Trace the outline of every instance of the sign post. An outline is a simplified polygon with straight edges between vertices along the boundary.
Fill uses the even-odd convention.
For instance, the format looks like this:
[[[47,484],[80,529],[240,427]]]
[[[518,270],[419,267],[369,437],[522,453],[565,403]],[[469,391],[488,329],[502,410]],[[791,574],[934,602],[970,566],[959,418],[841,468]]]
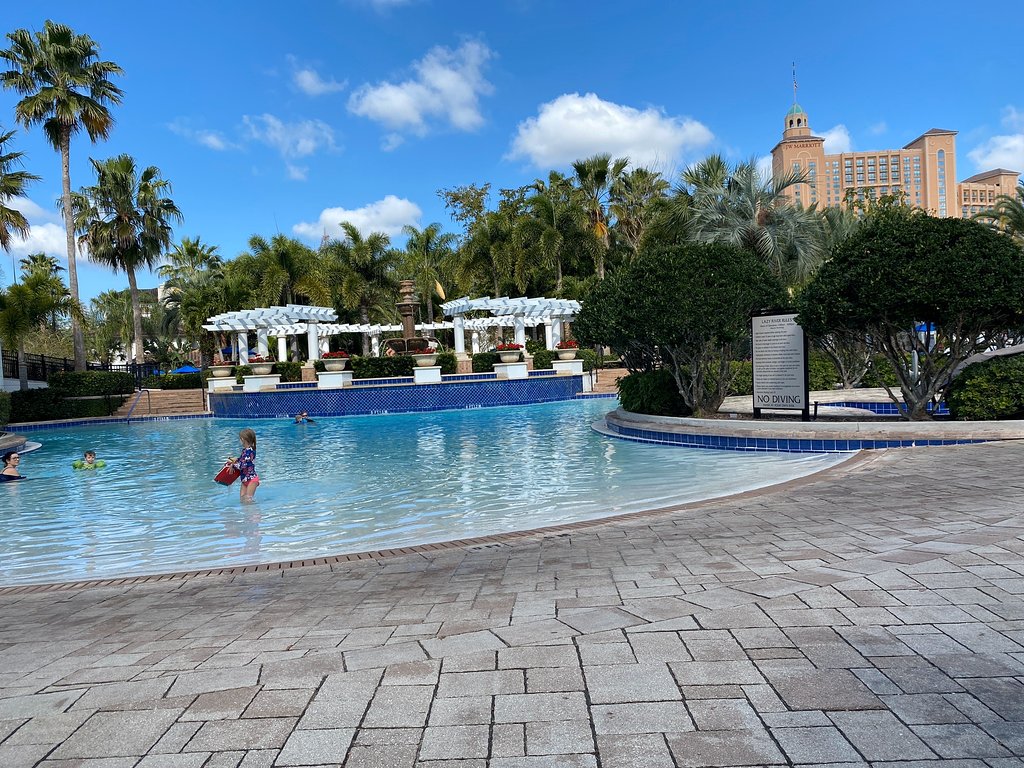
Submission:
[[[800,410],[803,421],[809,421],[808,362],[808,349],[807,340],[802,328],[795,321],[796,313],[765,313],[752,316],[751,321],[753,383],[753,412],[755,418],[760,418],[762,409]]]

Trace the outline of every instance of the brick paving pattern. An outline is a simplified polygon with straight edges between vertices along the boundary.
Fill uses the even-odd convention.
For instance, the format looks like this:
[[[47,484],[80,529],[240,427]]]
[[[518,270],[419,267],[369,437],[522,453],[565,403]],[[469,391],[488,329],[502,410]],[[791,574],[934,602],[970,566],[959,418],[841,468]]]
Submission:
[[[887,451],[796,486],[545,536],[325,566],[0,596],[0,767],[9,768],[268,768],[286,766],[482,768],[832,765],[837,766],[1021,766],[1024,755],[1024,479],[1024,444],[999,444]]]

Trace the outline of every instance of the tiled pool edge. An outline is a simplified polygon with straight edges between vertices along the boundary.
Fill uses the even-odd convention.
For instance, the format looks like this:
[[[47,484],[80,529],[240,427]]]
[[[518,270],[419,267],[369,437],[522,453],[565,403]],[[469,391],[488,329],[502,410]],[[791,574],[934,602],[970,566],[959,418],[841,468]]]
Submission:
[[[850,470],[881,455],[858,452],[838,463],[790,480],[736,493],[664,507],[620,514],[581,521],[499,534],[402,547],[267,563],[103,579],[0,586],[0,596],[24,595],[113,586],[128,586],[171,581],[185,582],[197,578],[220,576],[230,577],[261,572],[286,572],[307,567],[340,565],[357,562],[464,549],[483,549],[536,539],[542,539],[600,526],[664,516],[745,498],[751,498],[816,482],[826,474]]]

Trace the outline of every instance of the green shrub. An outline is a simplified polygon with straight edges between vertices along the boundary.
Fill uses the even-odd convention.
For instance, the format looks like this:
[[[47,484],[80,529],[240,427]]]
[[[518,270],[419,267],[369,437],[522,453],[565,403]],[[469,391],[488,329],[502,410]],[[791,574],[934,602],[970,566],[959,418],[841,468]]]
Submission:
[[[72,397],[117,394],[127,394],[135,391],[135,379],[132,374],[125,372],[97,371],[66,371],[49,374],[48,381],[50,388],[64,397]]]
[[[728,394],[731,396],[753,396],[753,386],[752,361],[730,361],[730,370],[732,378]]]
[[[1003,356],[967,366],[952,382],[947,389],[945,399],[953,418],[964,420],[999,420],[1024,418],[1024,354]]]
[[[493,372],[493,365],[500,362],[500,356],[495,352],[483,352],[472,355],[472,371],[476,373],[484,373]]]
[[[146,389],[162,389],[163,377],[159,375],[148,375],[142,381],[142,387]]]
[[[0,392],[0,427],[2,427],[10,421],[11,409],[11,397],[10,393],[4,392]]]
[[[598,352],[591,348],[579,348],[577,351],[577,357],[583,361],[583,367],[585,371],[590,371],[601,367],[603,356],[599,355]]]
[[[401,377],[407,377],[412,376],[415,365],[414,359],[410,356],[397,355],[392,357],[382,357],[356,356],[349,359],[353,372],[353,377],[357,379],[367,379]]]
[[[11,422],[47,421],[89,417],[104,417],[112,415],[128,397],[124,395],[116,394],[83,400],[67,399],[51,387],[11,392]]]
[[[881,355],[875,355],[872,359],[868,369],[861,381],[861,387],[881,387],[885,385],[892,387],[899,387],[899,380],[891,363],[888,359]]]
[[[688,416],[691,412],[678,391],[678,387],[671,373],[663,368],[654,371],[633,373],[619,379],[617,383],[621,405],[627,411],[644,414],[674,416]]]
[[[144,386],[150,386],[146,383],[151,379],[157,379],[159,383],[154,386],[166,390],[198,389],[203,387],[203,379],[201,373],[184,373],[182,374],[167,374],[157,377],[147,377],[144,383]]]
[[[808,357],[808,387],[810,391],[832,390],[839,379],[839,375],[833,362],[825,355],[819,352],[811,351]]]
[[[543,347],[533,352],[533,368],[537,370],[552,369],[552,360],[556,357],[554,352]]]
[[[525,345],[526,352],[531,355],[535,355],[539,352],[546,350],[546,342],[543,340],[539,340],[527,339]]]
[[[276,373],[280,375],[282,382],[301,382],[301,378],[302,364],[297,362],[277,362],[274,369]]]
[[[235,367],[234,372],[236,384],[244,384],[244,376],[252,375],[252,368],[248,365],[239,365]]]
[[[458,369],[458,361],[456,355],[453,351],[443,351],[437,353],[437,363],[441,368],[441,375],[452,375],[457,373]]]

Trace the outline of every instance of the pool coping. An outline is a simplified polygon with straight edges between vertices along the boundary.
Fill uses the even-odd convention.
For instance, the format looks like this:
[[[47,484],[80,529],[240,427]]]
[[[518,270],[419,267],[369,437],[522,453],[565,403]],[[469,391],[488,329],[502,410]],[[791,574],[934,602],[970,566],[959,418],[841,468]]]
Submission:
[[[840,462],[793,479],[748,490],[685,503],[574,522],[491,535],[400,547],[282,561],[110,578],[0,586],[0,596],[23,595],[112,586],[128,586],[171,581],[187,581],[201,577],[224,576],[232,577],[244,574],[275,571],[284,572],[307,567],[340,565],[349,563],[447,551],[497,548],[521,541],[558,536],[589,528],[668,515],[739,499],[752,498],[817,482],[826,474],[849,471],[881,456],[881,452],[854,452]]]

